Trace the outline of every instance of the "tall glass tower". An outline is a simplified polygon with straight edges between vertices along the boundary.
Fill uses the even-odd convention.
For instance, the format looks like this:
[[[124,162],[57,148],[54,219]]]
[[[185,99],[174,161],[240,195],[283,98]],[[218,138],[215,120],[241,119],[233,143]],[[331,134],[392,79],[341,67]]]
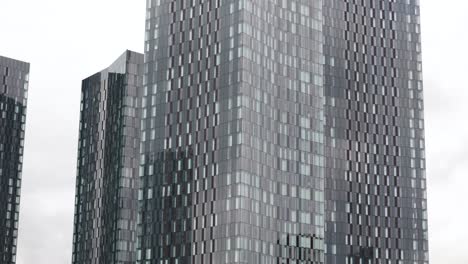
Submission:
[[[127,264],[134,264],[136,257],[135,244],[136,238],[138,179],[138,169],[140,124],[137,103],[142,81],[142,71],[143,55],[136,52],[126,51],[108,68],[82,81],[81,115],[80,122],[78,162],[78,169],[76,185],[75,214],[73,244],[73,264],[99,264],[104,263]]]
[[[27,99],[29,80],[29,63],[24,62],[0,56],[0,263],[13,264],[16,262],[16,255],[20,198],[22,171],[25,129]]]
[[[189,1],[147,0],[147,9],[144,74],[142,101],[140,176],[137,263],[239,263],[252,264],[335,263],[339,264],[384,263],[428,263],[424,157],[423,115],[419,26],[419,5],[417,0],[193,0]]]
[[[325,58],[324,75],[325,81],[327,152],[326,173],[326,226],[327,264],[353,263],[428,263],[426,184],[425,167],[423,106],[419,12],[419,0],[325,0],[324,5],[324,52]]]

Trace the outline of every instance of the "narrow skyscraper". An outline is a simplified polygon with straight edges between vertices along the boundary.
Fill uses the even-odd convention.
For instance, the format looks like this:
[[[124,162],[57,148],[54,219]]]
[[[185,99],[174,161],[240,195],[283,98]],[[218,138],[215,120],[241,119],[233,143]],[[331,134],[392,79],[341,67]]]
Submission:
[[[25,129],[27,99],[29,80],[29,63],[24,62],[0,56],[0,263],[5,264],[15,264],[16,258],[20,196],[22,172]]]
[[[147,12],[141,132],[139,239],[137,247],[137,263],[248,264],[368,264],[373,263],[428,264],[426,192],[419,8],[419,0],[211,0],[175,1],[147,0]]]
[[[326,109],[326,122],[325,129],[327,142],[326,153],[326,230],[327,264],[391,263],[414,264],[428,263],[428,237],[425,162],[424,114],[419,14],[419,0],[324,0],[323,30],[325,63],[324,70]]]
[[[136,52],[126,51],[108,68],[82,81],[81,115],[80,122],[78,162],[78,169],[76,187],[75,212],[73,244],[73,264],[99,264],[103,263],[132,264],[136,262],[136,236],[138,181],[140,120],[137,107],[138,96],[142,81],[142,71],[143,55]]]

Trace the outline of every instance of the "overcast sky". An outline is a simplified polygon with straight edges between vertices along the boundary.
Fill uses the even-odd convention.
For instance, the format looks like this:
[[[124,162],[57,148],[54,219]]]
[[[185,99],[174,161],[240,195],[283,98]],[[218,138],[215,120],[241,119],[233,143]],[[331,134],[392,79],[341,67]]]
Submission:
[[[126,49],[143,51],[145,4],[143,0],[0,0],[0,55],[31,62],[31,69],[20,220],[18,264],[58,264],[71,263],[71,250],[72,240],[80,91],[81,80],[106,67]],[[468,176],[468,77],[468,0],[422,0],[423,64],[425,87],[427,162],[431,264],[468,264],[467,228],[468,216],[468,200],[467,196]]]

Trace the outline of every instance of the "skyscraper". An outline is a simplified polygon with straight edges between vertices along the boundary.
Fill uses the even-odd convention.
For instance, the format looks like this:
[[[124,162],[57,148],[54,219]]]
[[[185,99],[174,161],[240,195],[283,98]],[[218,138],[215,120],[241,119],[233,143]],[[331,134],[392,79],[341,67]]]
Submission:
[[[326,183],[326,227],[327,263],[428,263],[427,222],[423,106],[419,12],[419,0],[386,0],[382,1],[354,0],[326,0],[324,4],[324,53],[325,57],[324,72],[326,107],[326,122],[325,129],[327,142]]]
[[[16,263],[16,255],[20,198],[24,143],[28,86],[29,82],[29,63],[24,62],[0,56],[0,263],[11,264]]]
[[[377,263],[428,263],[423,117],[419,15],[418,0],[316,0],[215,0],[171,1],[147,0],[146,30],[139,174],[141,178],[137,263],[262,263],[334,263],[338,264]]]
[[[277,5],[277,1],[213,1],[185,2],[167,1],[149,1],[147,26],[145,91],[147,100],[143,133],[141,174],[144,194],[142,204],[140,258],[142,264],[157,260],[182,263],[273,263],[291,261],[313,263],[322,263],[324,258],[324,108],[321,1],[300,2],[285,1]]]
[[[140,121],[137,106],[138,97],[142,79],[142,69],[143,55],[135,52],[126,51],[108,68],[82,81],[82,89],[77,178],[76,187],[75,212],[73,244],[73,264],[110,263],[126,264],[135,263],[136,256],[135,251],[137,212],[139,139],[140,131],[139,126]]]

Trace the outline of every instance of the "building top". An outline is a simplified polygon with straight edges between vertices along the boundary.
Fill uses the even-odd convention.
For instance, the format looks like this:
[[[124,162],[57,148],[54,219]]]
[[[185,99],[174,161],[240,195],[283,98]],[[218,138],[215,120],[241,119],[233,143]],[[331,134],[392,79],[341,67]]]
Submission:
[[[29,76],[30,64],[26,62],[21,61],[2,56],[0,56],[0,95],[6,96],[10,98],[14,98],[15,100],[26,104],[28,86],[29,80]]]
[[[133,68],[128,66],[128,64],[142,64],[144,60],[144,55],[140,53],[128,50],[124,51],[110,66],[86,78],[85,80],[96,76],[97,75],[101,75],[101,78],[106,78],[108,73],[112,72],[113,73],[119,73],[123,74],[128,73],[137,74],[137,68],[133,69]]]
[[[29,72],[30,63],[22,61],[6,57],[0,55],[0,65],[6,67],[12,68],[25,72]]]

